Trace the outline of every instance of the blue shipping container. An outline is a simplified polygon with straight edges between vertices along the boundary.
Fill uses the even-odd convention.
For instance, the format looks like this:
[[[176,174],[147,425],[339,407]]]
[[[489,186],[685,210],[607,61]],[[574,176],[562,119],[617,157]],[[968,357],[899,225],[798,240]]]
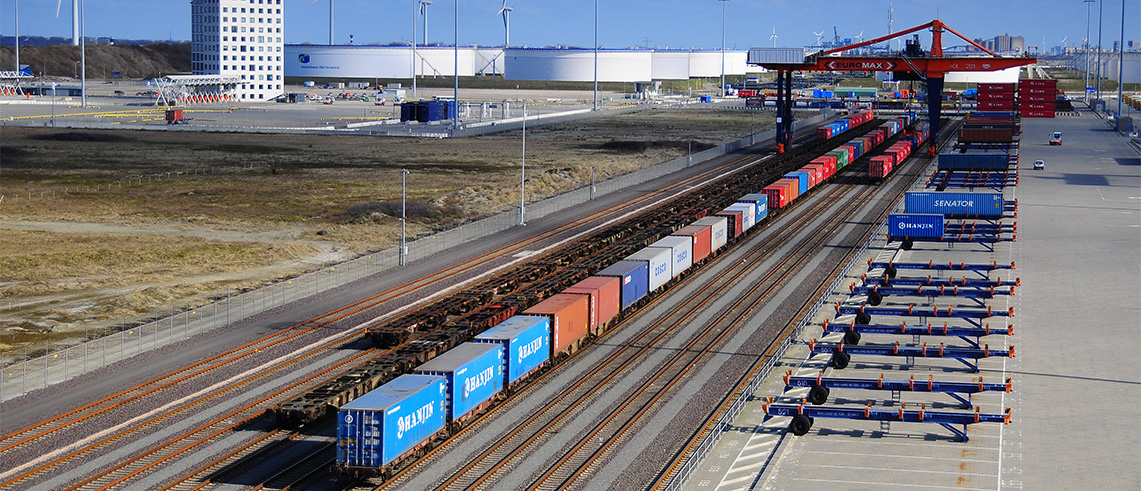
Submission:
[[[939,214],[949,217],[984,218],[1002,218],[1005,205],[1003,195],[996,193],[958,193],[936,192],[908,192],[905,197],[905,213]]]
[[[941,239],[944,235],[944,215],[930,214],[889,214],[889,229],[888,234],[890,239]]]
[[[692,266],[693,256],[693,238],[686,236],[671,236],[663,238],[652,244],[650,247],[669,249],[672,255],[671,272],[671,277],[676,277]]]
[[[641,261],[620,261],[600,271],[595,275],[600,276],[618,277],[621,281],[620,305],[623,310],[642,298],[649,292],[649,282],[648,278],[649,270],[648,263]],[[724,227],[722,227],[722,233],[724,233]]]
[[[1009,155],[1005,152],[971,152],[967,153],[956,153],[940,154],[938,161],[938,170],[980,170],[1003,171],[1008,170],[1009,162]]]
[[[415,374],[432,375],[445,377],[448,386],[447,399],[448,420],[453,421],[462,418],[493,397],[503,389],[503,379],[504,351],[503,346],[495,344],[468,342],[460,345],[425,363],[414,370]]]
[[[549,359],[550,343],[550,319],[544,316],[528,316],[519,315],[510,318],[475,337],[474,341],[478,343],[496,343],[502,345],[508,354],[505,358],[506,365],[505,376],[505,384],[512,384],[540,367]]]
[[[337,463],[342,466],[355,467],[380,468],[404,453],[420,444],[445,427],[446,421],[446,381],[443,377],[420,375],[403,375],[343,406],[338,413],[338,428]]]
[[[738,203],[748,203],[753,204],[756,208],[754,216],[754,223],[760,223],[767,215],[767,196],[763,193],[750,193],[738,199]]]
[[[798,180],[798,196],[806,193],[809,187],[809,176],[807,172],[801,171],[788,172],[784,177]]]
[[[648,277],[648,286],[650,291],[654,291],[661,287],[672,278],[672,265],[673,257],[672,250],[659,248],[653,248],[647,247],[627,257],[626,260],[643,261],[647,263],[649,268]]]

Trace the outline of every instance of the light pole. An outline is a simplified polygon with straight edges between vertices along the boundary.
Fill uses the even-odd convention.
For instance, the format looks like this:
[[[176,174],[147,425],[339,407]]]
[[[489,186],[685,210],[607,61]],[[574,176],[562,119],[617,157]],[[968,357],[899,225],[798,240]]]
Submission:
[[[15,69],[18,77],[20,74],[20,67],[19,44],[19,33],[18,29],[19,25],[18,12],[18,0],[14,0],[14,10],[15,32],[15,48],[14,52],[15,60]]]
[[[402,201],[401,224],[401,235],[399,259],[399,266],[405,266],[407,254],[406,235],[406,223],[407,219],[406,206],[406,178],[409,173],[407,169],[401,169],[402,187]]]
[[[85,108],[87,103],[86,80],[85,47],[85,1],[80,1],[80,36],[81,58],[81,70],[80,74],[81,78],[81,106]]]
[[[598,111],[598,45],[598,0],[595,0],[594,5],[594,83],[593,106],[594,111]]]
[[[458,79],[459,75],[458,70],[458,4],[459,0],[454,0],[454,71],[455,79],[454,77],[453,110],[453,130],[458,130],[458,124],[459,120],[458,113]]]
[[[1118,107],[1115,119],[1121,117],[1123,96],[1122,91],[1123,73],[1124,43],[1125,11],[1125,0],[1122,0],[1121,23],[1121,30],[1118,48],[1118,92],[1117,96],[1118,100]]]
[[[526,103],[523,102],[522,112],[523,116],[522,131],[522,148],[521,171],[520,204],[519,225],[526,225],[525,220],[525,167],[526,145]]]
[[[1089,93],[1087,89],[1089,86],[1088,80],[1090,71],[1089,46],[1090,20],[1090,10],[1091,6],[1090,4],[1097,0],[1083,0],[1087,5],[1087,35],[1085,39],[1085,76],[1084,78],[1085,82],[1083,86],[1083,99],[1086,100],[1088,107],[1088,95]]]
[[[1097,65],[1096,99],[1101,100],[1100,90],[1101,82],[1101,63],[1102,41],[1102,31],[1103,9],[1104,2],[1099,2],[1099,39],[1098,44]]]
[[[725,57],[726,35],[726,9],[725,7],[728,0],[718,0],[722,3],[723,17],[723,25],[721,55],[721,85],[720,89],[721,97],[725,97]]]
[[[416,34],[416,22],[417,4],[415,0],[412,0],[412,31],[411,42],[412,52],[411,67],[413,99],[417,98],[416,61],[416,44],[415,40]]]
[[[57,84],[53,81],[51,85],[52,93],[52,111],[51,124],[54,129],[55,125],[55,119],[54,121],[55,113],[55,96],[56,88]]]

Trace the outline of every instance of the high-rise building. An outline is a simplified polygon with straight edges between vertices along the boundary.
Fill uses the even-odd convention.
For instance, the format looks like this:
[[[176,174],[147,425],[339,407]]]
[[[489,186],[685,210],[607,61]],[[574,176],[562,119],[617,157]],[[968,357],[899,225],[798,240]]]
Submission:
[[[240,101],[267,101],[283,92],[283,0],[192,0],[192,70],[195,75],[227,75],[240,77],[241,83],[237,85],[233,95]]]

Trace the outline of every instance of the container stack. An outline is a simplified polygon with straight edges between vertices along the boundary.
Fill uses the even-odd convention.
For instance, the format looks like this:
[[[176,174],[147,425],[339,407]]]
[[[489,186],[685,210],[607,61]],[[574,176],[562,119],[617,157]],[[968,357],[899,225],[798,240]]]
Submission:
[[[979,111],[1012,111],[1016,110],[1015,95],[1015,84],[1011,83],[979,83],[977,97]]]
[[[1029,79],[1020,81],[1019,92],[1019,108],[1021,116],[1025,117],[1048,118],[1054,118],[1056,108],[1055,103],[1057,96],[1056,80],[1038,79]]]

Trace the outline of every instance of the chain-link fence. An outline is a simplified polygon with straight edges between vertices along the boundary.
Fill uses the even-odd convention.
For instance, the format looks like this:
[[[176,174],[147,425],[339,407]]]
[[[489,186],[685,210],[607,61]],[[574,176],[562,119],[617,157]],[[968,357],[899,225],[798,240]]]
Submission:
[[[0,361],[4,371],[0,387],[0,401],[7,400],[67,379],[220,327],[224,327],[261,313],[400,265],[399,247],[393,247],[327,268],[239,294],[228,294],[211,303],[179,312],[168,317],[95,339],[78,335],[54,344],[47,344],[5,354]],[[406,262],[415,261],[519,225],[518,208],[409,242]],[[649,181],[683,169],[697,163],[750,146],[751,137],[747,137],[641,170],[595,183],[595,197]],[[569,192],[525,205],[525,218],[531,221],[592,200],[590,185]],[[822,113],[800,122],[800,126],[817,124],[828,117],[829,113]],[[756,142],[775,137],[775,129],[754,135]]]

